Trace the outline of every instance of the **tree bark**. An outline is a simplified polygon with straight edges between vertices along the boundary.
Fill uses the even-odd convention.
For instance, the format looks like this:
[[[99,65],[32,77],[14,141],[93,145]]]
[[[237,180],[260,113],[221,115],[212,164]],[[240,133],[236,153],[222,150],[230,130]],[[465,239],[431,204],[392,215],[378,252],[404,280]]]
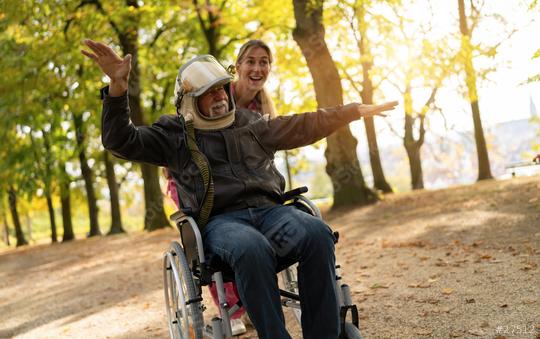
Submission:
[[[47,202],[48,209],[50,222],[51,232],[51,239],[52,243],[56,243],[58,241],[57,236],[56,218],[55,217],[54,208],[52,198],[52,189],[51,185],[52,177],[52,171],[51,167],[52,157],[48,133],[42,129],[44,143],[44,147],[46,154],[45,162],[44,166],[45,168],[44,189]]]
[[[62,242],[70,241],[74,239],[71,210],[70,195],[70,181],[65,169],[65,163],[60,163],[60,178],[59,182],[60,190],[61,206],[63,226],[63,237]]]
[[[413,190],[418,189],[422,189],[424,188],[421,158],[421,147],[423,144],[425,135],[424,120],[424,116],[420,115],[418,118],[420,119],[418,140],[415,140],[413,131],[415,119],[413,116],[413,110],[411,88],[409,84],[407,84],[404,95],[405,119],[404,127],[405,131],[404,140],[404,144],[408,157],[410,167],[411,179],[411,186]],[[434,98],[436,91],[435,89],[425,106],[428,106]]]
[[[52,199],[52,171],[53,155],[51,154],[51,150],[48,132],[43,129],[41,129],[43,137],[43,148],[45,151],[45,155],[43,156],[37,151],[43,149],[36,144],[32,134],[30,135],[32,146],[37,165],[39,168],[43,169],[43,176],[44,194],[46,198],[49,216],[51,232],[51,242],[54,243],[58,242],[57,235],[56,221]],[[43,162],[39,159],[44,159],[44,162]]]
[[[373,86],[370,75],[370,71],[373,65],[367,37],[367,25],[365,21],[365,11],[362,3],[360,4],[357,11],[357,16],[360,34],[359,48],[361,56],[363,76],[361,96],[363,104],[373,104]],[[364,118],[364,123],[368,145],[370,160],[374,182],[374,187],[385,193],[393,193],[392,189],[386,180],[381,162],[373,117]]]
[[[322,22],[323,4],[321,0],[310,1],[306,0],[293,0],[296,23],[293,33],[293,37],[299,46],[304,56],[313,79],[317,102],[319,107],[329,107],[343,104],[342,89],[339,74],[324,39],[325,32]],[[357,141],[352,135],[349,127],[345,126],[327,138],[327,147],[325,154],[327,161],[326,170],[331,179],[334,190],[334,199],[333,208],[349,205],[362,205],[372,203],[377,200],[376,194],[366,186],[361,170],[356,152]]]
[[[9,227],[7,218],[5,210],[3,200],[2,202],[2,219],[3,223],[2,236],[3,242],[8,246],[10,246],[9,231]]]
[[[111,216],[111,226],[108,235],[112,234],[123,233],[125,232],[122,225],[120,205],[119,198],[119,189],[118,184],[116,178],[114,167],[114,163],[109,152],[105,150],[103,154],[104,155],[104,159],[106,171],[106,177],[109,189],[110,194]]]
[[[128,84],[129,88],[128,93],[131,112],[131,119],[136,126],[145,124],[141,102],[141,93],[140,68],[138,58],[138,24],[134,17],[131,21],[133,24],[126,28],[125,31],[120,31],[114,24],[124,54],[132,54],[132,66]],[[144,229],[150,231],[166,227],[170,225],[164,210],[163,203],[163,197],[159,183],[158,170],[156,166],[143,163],[140,166],[144,182],[145,204],[145,214]],[[136,0],[127,0],[126,5],[138,8],[139,6]]]
[[[54,208],[51,193],[49,192],[46,193],[46,198],[49,216],[50,221],[51,233],[51,239],[52,243],[56,243],[58,241],[57,237],[56,222]]]
[[[13,223],[15,228],[16,234],[16,247],[22,246],[28,244],[25,238],[20,221],[19,215],[17,209],[17,194],[14,188],[11,186],[9,187],[8,196],[9,204]]]
[[[97,201],[94,189],[94,176],[92,171],[88,164],[85,151],[85,139],[86,137],[84,129],[84,123],[82,119],[82,115],[73,113],[73,117],[76,134],[76,138],[78,150],[78,155],[80,163],[82,175],[85,183],[85,188],[87,196],[88,211],[89,215],[90,226],[88,235],[89,237],[101,235],[98,219],[98,210]]]
[[[476,80],[476,74],[473,63],[472,56],[472,52],[471,35],[468,26],[465,11],[464,0],[458,0],[459,17],[461,36],[462,34],[461,51],[465,68],[467,86],[469,99],[471,107],[473,120],[478,162],[478,181],[492,178],[488,153],[482,125],[481,117],[478,100]]]
[[[218,44],[221,33],[221,11],[217,6],[213,6],[206,0],[204,7],[206,8],[207,16],[206,21],[203,17],[203,5],[199,4],[198,0],[192,0],[195,9],[198,17],[200,27],[203,32],[208,46],[208,53],[214,57],[219,60],[221,56],[221,51],[218,47]]]

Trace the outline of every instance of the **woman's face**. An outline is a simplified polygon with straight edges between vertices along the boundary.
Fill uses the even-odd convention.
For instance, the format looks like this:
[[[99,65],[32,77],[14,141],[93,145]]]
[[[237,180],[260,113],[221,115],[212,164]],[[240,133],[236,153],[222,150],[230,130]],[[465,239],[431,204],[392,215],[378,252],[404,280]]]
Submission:
[[[270,71],[270,61],[269,56],[265,49],[258,47],[252,47],[243,56],[241,60],[237,65],[238,82],[242,84],[243,87],[248,89],[258,91],[262,89]]]

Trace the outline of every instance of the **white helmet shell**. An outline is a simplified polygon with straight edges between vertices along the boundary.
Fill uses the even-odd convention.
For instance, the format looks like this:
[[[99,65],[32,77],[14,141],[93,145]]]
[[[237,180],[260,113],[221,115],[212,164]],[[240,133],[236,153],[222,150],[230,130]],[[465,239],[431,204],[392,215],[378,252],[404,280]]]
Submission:
[[[226,128],[234,122],[235,104],[230,92],[230,86],[226,86],[234,79],[232,75],[226,71],[224,67],[211,55],[202,55],[192,59],[180,68],[176,79],[175,88],[175,104],[177,111],[187,119],[193,119],[194,128],[204,130],[214,130]],[[222,115],[215,117],[208,117],[199,112],[197,101],[200,96],[210,89],[218,86],[224,86],[227,93],[229,105],[229,111]]]

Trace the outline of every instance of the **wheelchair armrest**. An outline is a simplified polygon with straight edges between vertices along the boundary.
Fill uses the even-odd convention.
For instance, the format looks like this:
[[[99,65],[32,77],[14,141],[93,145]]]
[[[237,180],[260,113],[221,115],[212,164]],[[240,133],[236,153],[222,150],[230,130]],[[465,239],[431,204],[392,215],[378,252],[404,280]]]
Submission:
[[[181,209],[170,216],[170,220],[174,222],[180,233],[183,249],[189,264],[191,265],[194,260],[201,264],[205,264],[205,258],[204,254],[202,236],[198,226],[194,219],[190,216],[185,214]]]
[[[308,188],[305,186],[301,186],[303,187],[299,187],[286,192],[282,195],[283,202],[285,202],[294,198],[294,197],[305,193],[308,192]]]
[[[186,219],[187,221],[187,215],[181,210],[179,210],[174,213],[170,215],[169,219],[174,223],[177,225],[180,223],[183,223]]]

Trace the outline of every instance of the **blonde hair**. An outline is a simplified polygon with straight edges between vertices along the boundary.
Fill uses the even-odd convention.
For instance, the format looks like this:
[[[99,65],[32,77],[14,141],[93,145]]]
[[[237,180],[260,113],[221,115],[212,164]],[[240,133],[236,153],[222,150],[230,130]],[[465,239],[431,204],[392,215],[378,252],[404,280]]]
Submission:
[[[241,47],[238,53],[235,65],[229,66],[229,71],[234,74],[236,73],[236,66],[241,63],[243,58],[248,51],[254,48],[261,48],[265,50],[268,55],[270,66],[273,61],[273,56],[271,51],[268,45],[261,40],[249,40],[243,45]],[[268,114],[273,120],[277,115],[274,103],[265,87],[263,87],[256,95],[257,100],[260,102],[260,109],[262,114],[264,115]]]

